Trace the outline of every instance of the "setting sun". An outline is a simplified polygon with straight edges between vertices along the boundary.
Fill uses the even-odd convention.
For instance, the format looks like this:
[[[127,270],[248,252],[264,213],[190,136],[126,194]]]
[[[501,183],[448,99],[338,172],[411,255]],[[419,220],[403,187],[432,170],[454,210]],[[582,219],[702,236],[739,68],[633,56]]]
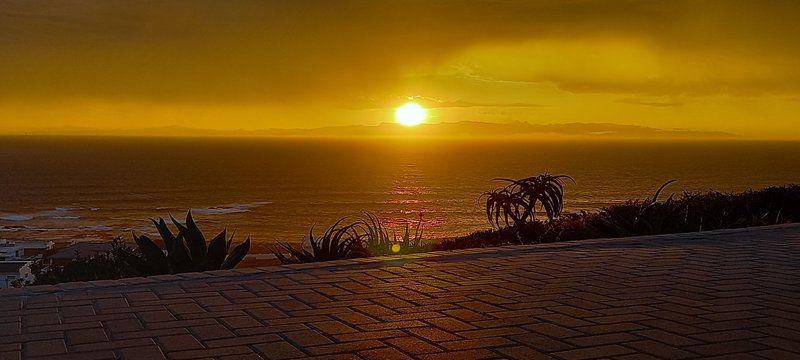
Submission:
[[[396,109],[395,114],[396,121],[400,124],[406,126],[415,126],[420,124],[424,122],[428,116],[428,112],[425,108],[414,102],[409,102],[401,106]]]

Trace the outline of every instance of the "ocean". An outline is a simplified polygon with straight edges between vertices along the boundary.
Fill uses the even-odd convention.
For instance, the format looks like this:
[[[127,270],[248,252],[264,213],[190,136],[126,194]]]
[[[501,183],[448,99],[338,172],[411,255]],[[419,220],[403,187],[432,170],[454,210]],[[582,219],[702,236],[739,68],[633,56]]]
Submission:
[[[358,219],[365,212],[375,213],[398,231],[409,221],[413,226],[421,216],[426,239],[441,239],[489,228],[480,194],[500,184],[491,180],[496,177],[522,177],[546,173],[571,175],[576,181],[567,185],[565,200],[566,211],[593,210],[602,206],[651,195],[665,180],[678,179],[666,192],[718,190],[739,191],[800,182],[800,143],[727,141],[707,142],[571,141],[388,140],[287,140],[240,138],[21,137],[0,137],[0,239],[53,240],[57,242],[109,240],[118,235],[130,239],[130,232],[152,234],[156,233],[148,219],[172,214],[181,219],[189,208],[208,237],[225,227],[262,245],[279,241],[300,242],[314,224],[320,231],[340,218]]]

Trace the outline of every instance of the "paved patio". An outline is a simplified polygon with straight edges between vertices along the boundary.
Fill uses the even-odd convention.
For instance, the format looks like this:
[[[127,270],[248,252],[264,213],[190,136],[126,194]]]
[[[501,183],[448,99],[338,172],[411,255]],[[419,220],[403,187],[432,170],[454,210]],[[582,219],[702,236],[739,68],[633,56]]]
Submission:
[[[270,359],[321,358],[406,359],[560,358],[565,359],[612,358],[625,359],[718,357],[800,359],[800,226],[788,225],[754,229],[484,249],[303,265],[83,283],[0,291],[0,359],[32,358],[129,359],[266,358]]]

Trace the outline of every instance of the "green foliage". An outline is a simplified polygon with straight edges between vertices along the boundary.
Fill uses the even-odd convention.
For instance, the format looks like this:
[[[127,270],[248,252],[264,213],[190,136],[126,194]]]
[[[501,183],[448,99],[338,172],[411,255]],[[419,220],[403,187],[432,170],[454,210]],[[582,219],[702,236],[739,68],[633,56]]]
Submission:
[[[169,217],[177,230],[177,234],[173,233],[163,218],[152,221],[158,231],[166,249],[166,254],[157,243],[146,236],[133,236],[138,248],[138,252],[126,251],[121,252],[122,258],[139,274],[145,276],[226,269],[231,269],[244,259],[250,248],[250,237],[231,250],[234,234],[227,238],[227,230],[224,229],[208,243],[204,235],[193,220],[190,211],[186,217],[186,225],[182,224],[173,217]]]
[[[506,186],[484,193],[486,197],[486,214],[491,225],[499,229],[503,224],[507,227],[515,226],[519,227],[528,222],[535,221],[537,204],[544,210],[549,222],[561,215],[563,207],[564,179],[574,180],[566,175],[556,175],[542,174],[537,176],[517,180],[502,178],[494,179],[500,181],[509,182]]]
[[[112,241],[112,249],[107,252],[90,256],[82,257],[80,255],[65,265],[48,265],[40,260],[36,261],[31,264],[31,269],[32,273],[35,277],[35,281],[31,284],[25,285],[50,285],[64,282],[85,281],[118,279],[131,276],[131,269],[121,258],[121,253],[131,251],[131,249],[123,242],[121,238],[117,238]]]

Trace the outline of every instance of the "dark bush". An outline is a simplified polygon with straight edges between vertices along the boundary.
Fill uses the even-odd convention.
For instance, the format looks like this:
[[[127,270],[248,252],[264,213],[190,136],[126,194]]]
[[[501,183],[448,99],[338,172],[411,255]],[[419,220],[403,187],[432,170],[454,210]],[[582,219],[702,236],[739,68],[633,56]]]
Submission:
[[[35,277],[35,281],[31,285],[50,285],[65,282],[85,281],[118,279],[131,276],[132,270],[121,258],[120,253],[132,251],[123,241],[121,238],[117,238],[112,241],[112,249],[108,252],[84,257],[78,256],[65,265],[49,265],[40,260],[33,262],[31,266],[32,273]]]
[[[672,194],[663,201],[659,201],[660,195],[673,181],[668,181],[653,196],[642,200],[634,200],[618,205],[607,206],[597,211],[566,214],[546,222],[537,219],[523,224],[497,229],[480,231],[436,244],[433,250],[447,250],[521,243],[525,244],[609,237],[615,237],[690,232],[796,222],[800,221],[800,185],[770,187],[757,191],[750,190],[742,193],[724,193],[713,191],[705,193],[683,193],[679,198]]]

